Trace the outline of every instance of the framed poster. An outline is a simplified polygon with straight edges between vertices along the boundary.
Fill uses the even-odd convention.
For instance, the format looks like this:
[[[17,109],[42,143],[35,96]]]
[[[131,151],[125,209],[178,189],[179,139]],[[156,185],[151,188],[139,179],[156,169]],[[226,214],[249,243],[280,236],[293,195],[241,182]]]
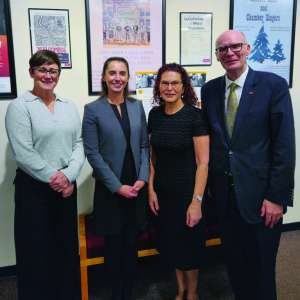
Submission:
[[[180,64],[184,66],[207,66],[211,65],[212,61],[212,13],[185,12],[181,12],[180,15]]]
[[[101,90],[101,74],[104,61],[108,58],[114,56],[120,56],[126,58],[129,63],[131,77],[129,83],[129,89],[131,92],[136,90],[136,85],[135,76],[136,72],[157,70],[161,66],[164,61],[165,39],[164,40],[165,0],[128,0],[124,1],[114,0],[86,0],[87,47],[88,61],[89,95],[97,95]]]
[[[39,50],[45,49],[54,51],[58,56],[60,60],[62,68],[72,68],[71,55],[70,37],[69,20],[69,10],[65,9],[42,9],[28,8],[30,30],[31,46],[32,54]]]
[[[230,28],[236,29],[244,33],[251,48],[251,52],[248,58],[248,64],[256,70],[269,71],[277,74],[286,79],[290,87],[292,87],[293,67],[294,43],[296,11],[296,0],[274,0],[262,1],[240,0],[231,0],[230,5]]]
[[[11,26],[10,9],[8,0],[0,0],[0,99],[6,99],[15,98],[17,95],[16,84],[14,63],[13,54],[13,44]]]

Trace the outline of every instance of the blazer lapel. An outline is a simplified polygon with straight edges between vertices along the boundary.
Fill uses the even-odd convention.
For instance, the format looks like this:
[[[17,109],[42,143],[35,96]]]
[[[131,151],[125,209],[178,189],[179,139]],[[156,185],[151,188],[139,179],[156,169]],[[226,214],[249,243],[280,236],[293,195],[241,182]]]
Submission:
[[[232,136],[231,142],[233,143],[235,139],[236,139],[240,131],[241,126],[246,115],[250,110],[253,103],[253,100],[256,92],[255,85],[256,87],[255,77],[255,73],[250,67],[249,69],[243,89],[237,113]]]
[[[117,134],[120,136],[121,140],[123,139],[125,143],[126,140],[121,125],[114,112],[113,109],[107,99],[107,97],[103,97],[102,102],[103,100],[103,109],[105,110],[105,114],[108,118],[110,121],[111,126],[112,130],[116,130],[118,131],[114,133]]]
[[[136,105],[134,105],[134,103],[131,99],[127,99],[126,102],[126,104],[128,115],[130,126],[131,129],[133,128],[134,124],[134,120],[138,118],[137,117]],[[131,130],[131,139],[132,141],[132,138],[133,130]]]

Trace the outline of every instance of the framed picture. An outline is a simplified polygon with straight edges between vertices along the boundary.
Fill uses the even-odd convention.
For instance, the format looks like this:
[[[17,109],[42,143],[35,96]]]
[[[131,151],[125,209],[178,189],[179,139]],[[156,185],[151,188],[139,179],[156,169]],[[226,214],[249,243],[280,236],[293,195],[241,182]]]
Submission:
[[[30,28],[31,46],[32,54],[39,50],[45,49],[53,51],[57,54],[60,60],[62,68],[72,68],[71,53],[70,37],[69,20],[69,10],[65,9],[42,9],[28,8],[29,20]]]
[[[212,13],[194,12],[181,12],[180,15],[180,64],[184,66],[207,66],[211,65],[212,61]]]
[[[13,53],[13,44],[11,26],[10,9],[8,0],[0,0],[0,99],[6,99],[15,98],[17,95],[16,85],[15,72]]]
[[[136,90],[136,83],[135,76],[136,72],[144,72],[156,70],[161,66],[164,61],[164,45],[165,41],[164,37],[165,15],[165,0],[130,0],[126,1],[112,0],[86,0],[87,47],[88,61],[89,95],[97,95],[101,90],[101,74],[104,61],[108,58],[114,56],[124,57],[129,63],[131,77],[129,83],[129,90],[132,92]]]
[[[244,33],[248,42],[251,47],[251,52],[248,58],[248,62],[249,66],[256,70],[269,71],[277,74],[286,79],[290,87],[292,87],[293,67],[294,45],[296,10],[296,0],[275,0],[269,1],[231,0],[230,5],[230,28],[236,29]]]

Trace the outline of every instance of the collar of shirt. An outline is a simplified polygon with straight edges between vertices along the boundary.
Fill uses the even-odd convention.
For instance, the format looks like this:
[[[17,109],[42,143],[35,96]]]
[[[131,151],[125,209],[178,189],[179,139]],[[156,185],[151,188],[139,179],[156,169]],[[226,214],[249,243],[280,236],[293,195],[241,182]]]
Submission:
[[[235,91],[236,91],[238,103],[240,102],[240,99],[241,97],[244,84],[249,70],[249,69],[248,65],[246,69],[240,76],[240,77],[233,81],[231,80],[226,76],[225,77],[225,113],[226,111],[227,103],[230,90],[229,87],[232,82],[236,83],[238,86]]]
[[[25,101],[28,102],[32,102],[39,99],[41,98],[35,95],[31,93],[33,92],[27,91],[23,96]],[[67,102],[69,101],[65,99],[60,97],[55,94],[56,100],[57,101],[63,102]]]

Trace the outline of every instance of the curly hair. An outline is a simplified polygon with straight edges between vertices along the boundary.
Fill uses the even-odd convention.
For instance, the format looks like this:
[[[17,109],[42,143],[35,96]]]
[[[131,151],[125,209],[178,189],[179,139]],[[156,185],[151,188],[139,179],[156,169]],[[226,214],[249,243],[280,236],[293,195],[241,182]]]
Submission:
[[[161,98],[160,93],[160,85],[162,74],[169,71],[179,73],[181,77],[181,80],[183,85],[183,89],[182,100],[184,104],[193,105],[195,105],[198,99],[191,84],[190,78],[188,74],[184,68],[180,65],[176,63],[169,63],[160,67],[158,71],[157,77],[155,83],[153,91],[153,103],[157,105],[163,105],[165,101]]]
[[[128,77],[130,77],[129,69],[129,65],[127,60],[125,58],[121,57],[109,57],[104,63],[102,71],[102,78],[101,80],[102,92],[106,97],[108,94],[108,88],[106,83],[103,79],[104,76],[110,62],[115,61],[121,62],[125,64],[128,73]],[[128,89],[128,83],[127,83],[123,92],[124,98],[127,98],[129,92]]]

